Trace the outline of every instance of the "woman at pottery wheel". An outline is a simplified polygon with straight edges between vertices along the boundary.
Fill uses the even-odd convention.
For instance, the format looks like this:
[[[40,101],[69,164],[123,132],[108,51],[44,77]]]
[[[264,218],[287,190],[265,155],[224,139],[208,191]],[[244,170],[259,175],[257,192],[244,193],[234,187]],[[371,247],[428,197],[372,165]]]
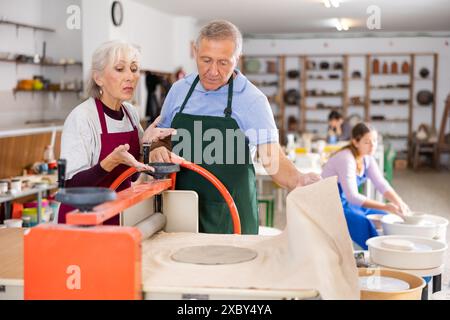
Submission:
[[[350,144],[333,155],[323,168],[322,177],[338,176],[338,187],[350,235],[353,241],[363,249],[367,250],[366,240],[370,238],[378,235],[376,229],[367,216],[373,214],[384,214],[390,212],[401,216],[410,210],[408,207],[386,180],[380,171],[373,156],[377,147],[377,132],[367,124],[363,123],[359,123],[352,130],[352,138]],[[367,179],[371,180],[377,190],[390,202],[384,203],[369,199],[358,192],[358,187],[362,185]]]
[[[140,162],[141,156],[142,143],[148,143],[169,136],[176,131],[170,128],[164,129],[156,128],[159,118],[144,131],[140,124],[138,114],[134,106],[127,102],[132,99],[139,79],[139,62],[140,54],[137,48],[127,43],[116,41],[111,41],[103,44],[94,52],[92,60],[92,67],[87,87],[88,99],[73,109],[67,118],[63,128],[61,144],[61,158],[67,159],[66,178],[66,187],[85,187],[90,186],[109,187],[116,178],[129,167],[134,167],[139,171],[154,169]],[[58,223],[66,223],[66,213],[74,209],[65,205],[61,205],[58,216]],[[116,190],[120,191],[130,186],[132,181],[138,179],[137,175],[124,181]],[[119,216],[115,216],[104,223],[115,225],[119,225]]]

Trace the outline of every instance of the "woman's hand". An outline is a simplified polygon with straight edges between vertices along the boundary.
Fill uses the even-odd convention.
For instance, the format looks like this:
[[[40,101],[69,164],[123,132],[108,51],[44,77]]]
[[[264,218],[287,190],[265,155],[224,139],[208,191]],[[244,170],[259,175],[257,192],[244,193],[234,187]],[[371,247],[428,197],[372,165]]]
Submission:
[[[176,134],[176,129],[168,128],[157,128],[157,126],[161,120],[161,116],[158,116],[155,120],[145,131],[142,139],[143,143],[149,143],[154,142],[160,139],[163,139],[171,135]]]
[[[401,217],[403,217],[403,215],[401,211],[399,206],[391,202],[386,204],[385,203],[384,210],[398,215]]]
[[[408,215],[411,211],[408,205],[402,201],[397,204],[397,205],[399,208],[399,210],[402,216]]]
[[[136,160],[128,151],[130,147],[127,143],[126,145],[121,145],[117,147],[104,159],[100,163],[100,165],[105,171],[110,172],[116,167],[120,164],[123,164],[132,167],[136,168],[137,171],[154,171],[153,167],[146,165]]]

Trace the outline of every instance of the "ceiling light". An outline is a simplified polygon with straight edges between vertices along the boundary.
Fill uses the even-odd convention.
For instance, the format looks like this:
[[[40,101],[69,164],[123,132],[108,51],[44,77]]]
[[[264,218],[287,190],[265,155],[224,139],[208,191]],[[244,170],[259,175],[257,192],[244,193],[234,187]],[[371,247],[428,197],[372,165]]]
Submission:
[[[323,3],[326,8],[332,8],[330,7],[338,8],[340,4],[340,0],[324,0]]]
[[[349,30],[349,24],[343,19],[337,19],[336,17],[335,22],[335,26],[338,31],[342,31],[342,30],[346,31]]]

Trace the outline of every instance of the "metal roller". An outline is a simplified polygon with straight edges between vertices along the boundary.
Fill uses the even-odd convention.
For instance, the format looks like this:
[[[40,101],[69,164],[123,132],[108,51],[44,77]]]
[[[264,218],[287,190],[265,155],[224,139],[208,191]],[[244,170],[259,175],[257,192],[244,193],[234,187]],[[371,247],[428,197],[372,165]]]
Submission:
[[[162,213],[156,212],[148,218],[137,224],[136,227],[138,228],[142,235],[142,240],[144,240],[150,237],[154,234],[163,229],[166,223],[166,218]]]

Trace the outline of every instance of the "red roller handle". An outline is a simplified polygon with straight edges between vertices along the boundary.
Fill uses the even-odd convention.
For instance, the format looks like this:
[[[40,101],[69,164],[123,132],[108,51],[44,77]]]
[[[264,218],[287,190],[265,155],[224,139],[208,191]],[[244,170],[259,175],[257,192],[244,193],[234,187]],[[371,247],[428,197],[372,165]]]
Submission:
[[[218,179],[211,173],[202,167],[188,161],[185,160],[177,162],[180,166],[193,171],[199,174],[205,178],[213,184],[222,195],[229,208],[233,224],[233,234],[241,234],[241,227],[239,215],[237,208],[234,201],[232,197],[222,182]],[[125,171],[111,184],[110,189],[114,190],[118,187],[129,177],[136,173],[137,171],[135,168],[131,167]],[[175,175],[172,173],[171,178],[173,182],[173,189],[175,185]]]

